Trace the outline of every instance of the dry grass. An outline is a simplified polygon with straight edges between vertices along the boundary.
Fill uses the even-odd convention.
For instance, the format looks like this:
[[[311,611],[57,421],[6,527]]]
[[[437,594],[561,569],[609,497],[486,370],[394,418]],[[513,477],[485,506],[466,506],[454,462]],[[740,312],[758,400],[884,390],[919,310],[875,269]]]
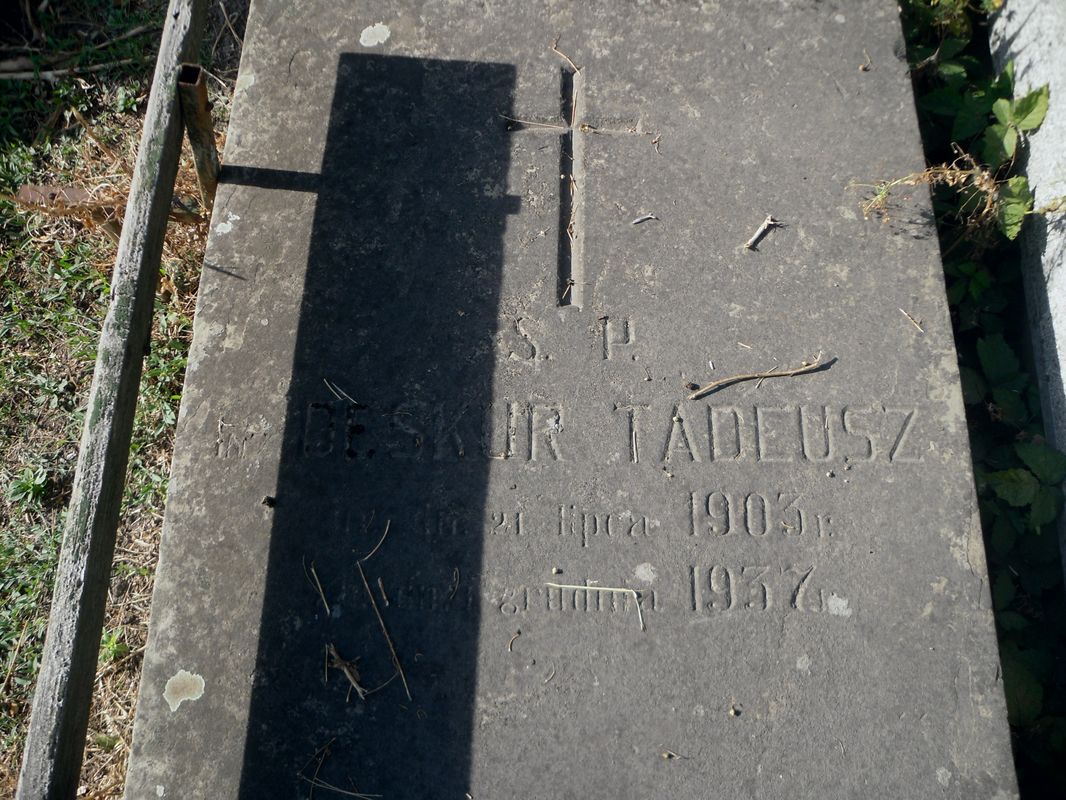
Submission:
[[[161,366],[169,375],[146,378],[137,417],[124,511],[119,530],[105,622],[105,642],[95,688],[82,779],[86,797],[103,798],[121,797],[134,716],[141,658],[145,646],[154,573],[173,438],[173,418],[182,375],[181,365],[149,363],[145,371]],[[159,356],[162,360],[181,360],[189,342],[198,279],[208,224],[202,219],[194,223],[170,224],[166,239],[153,335],[154,343],[165,343]],[[77,209],[68,216],[54,209],[38,216],[30,244],[40,253],[50,252],[56,242],[87,244],[98,261],[94,265],[106,275],[114,261],[116,245],[105,227],[85,219]],[[77,449],[69,409],[57,408],[38,414],[33,424],[2,453],[5,463],[23,463],[36,454],[61,446],[66,461],[73,462]],[[120,220],[129,177],[96,152],[92,141],[85,139],[69,172],[64,164],[55,165],[73,185],[118,199],[108,210],[109,217]],[[92,376],[82,353],[74,353],[58,342],[39,357],[73,378],[72,394],[83,399]],[[194,198],[198,192],[190,154],[185,147],[175,194]],[[0,760],[0,795],[12,790],[19,754],[8,752]],[[122,144],[132,157],[139,131],[134,126],[121,133]],[[96,336],[105,309],[101,306],[81,323]],[[45,523],[54,530],[60,523],[56,507],[52,508]],[[63,496],[52,505],[62,506]]]
[[[5,724],[0,757],[0,798],[13,795],[48,602],[62,512],[68,500],[84,405],[92,375],[95,346],[106,305],[107,281],[114,263],[117,230],[140,135],[140,114],[113,112],[118,85],[101,74],[81,83],[93,110],[80,119],[60,104],[45,124],[47,143],[39,135],[32,146],[32,183],[73,187],[91,200],[67,208],[61,203],[0,203],[0,214],[17,213],[16,225],[0,217],[6,253],[0,254],[0,278],[5,296],[0,304],[4,325],[20,313],[36,316],[0,349],[0,531],[5,531],[0,554],[0,602],[11,609],[13,597],[21,597],[25,609],[8,616],[17,623],[16,635],[0,638],[0,714]],[[79,797],[104,799],[122,797],[150,606],[176,416],[208,223],[195,213],[169,225],[162,261],[152,338],[141,389],[86,746]],[[247,11],[247,3],[225,0],[232,31],[216,2],[212,4],[204,51],[214,57],[212,91],[218,131],[224,128],[240,50],[239,34]],[[190,153],[185,145],[175,193],[194,213],[199,194]],[[21,471],[39,469],[45,478],[22,498],[10,494]],[[134,85],[147,86],[147,75],[132,76]]]
[[[864,217],[877,216],[886,221],[890,218],[890,201],[894,191],[904,186],[947,186],[963,194],[965,198],[959,212],[964,215],[966,224],[976,229],[989,228],[995,225],[997,210],[997,195],[1000,184],[993,171],[978,163],[970,154],[961,151],[954,162],[929,167],[920,172],[910,174],[898,179],[882,181],[872,186],[864,187],[873,190],[872,195],[861,204]]]

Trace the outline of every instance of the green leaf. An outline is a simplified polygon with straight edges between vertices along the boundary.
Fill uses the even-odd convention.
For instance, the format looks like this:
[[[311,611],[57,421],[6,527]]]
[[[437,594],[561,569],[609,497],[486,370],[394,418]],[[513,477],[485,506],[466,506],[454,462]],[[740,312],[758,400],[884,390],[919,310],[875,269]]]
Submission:
[[[993,279],[991,274],[986,270],[982,269],[972,276],[969,287],[971,296],[975,299],[979,299],[986,289],[992,285]]]
[[[955,116],[962,104],[962,99],[956,88],[944,87],[922,95],[918,101],[919,107],[923,109],[942,116]]]
[[[1020,203],[1001,203],[998,209],[997,222],[1002,233],[1011,241],[1015,240],[1020,233],[1026,216],[1031,207],[1031,203],[1027,205]]]
[[[1001,334],[995,334],[978,340],[976,347],[979,360],[984,374],[988,381],[994,384],[998,384],[1017,374],[1020,370],[1020,362]]]
[[[992,111],[999,123],[1003,125],[1009,125],[1013,119],[1011,102],[1005,98],[1001,98],[993,102]]]
[[[1027,423],[1029,418],[1028,407],[1020,393],[1013,389],[1002,387],[998,387],[992,390],[993,401],[998,408],[1003,420],[1007,423],[1020,428]]]
[[[1016,468],[987,474],[987,479],[995,494],[1011,506],[1020,507],[1028,505],[1033,501],[1040,487],[1039,481],[1028,470]]]
[[[1016,176],[1011,178],[1007,181],[999,185],[997,192],[998,200],[1003,203],[1021,203],[1026,204],[1031,207],[1033,197],[1029,187],[1027,179],[1023,176]]]
[[[1015,80],[1015,66],[1013,60],[1009,60],[1006,65],[1002,74],[997,78],[991,89],[1000,97],[1009,98],[1013,97],[1013,91]]]
[[[993,606],[996,611],[1000,611],[1006,608],[1014,598],[1016,593],[1016,588],[1010,574],[1006,572],[1002,572],[996,578],[993,584],[992,589]]]
[[[960,279],[951,284],[947,291],[947,298],[949,305],[954,306],[958,305],[967,294],[969,289],[969,280],[965,279]]]
[[[948,81],[956,80],[960,81],[966,78],[966,68],[961,64],[955,61],[945,61],[940,64],[938,68],[938,72],[941,77]]]
[[[1031,131],[1037,129],[1043,122],[1048,110],[1049,100],[1049,87],[1045,85],[1029,93],[1020,99],[1014,102],[1012,109],[1012,121],[1021,131]]]
[[[954,37],[944,38],[937,51],[939,59],[944,60],[951,59],[965,49],[968,44],[967,40]]]
[[[976,93],[968,93],[963,95],[959,104],[952,129],[951,138],[957,141],[967,140],[983,130],[988,125],[988,119],[994,100],[989,96]]]
[[[997,123],[987,127],[982,138],[981,158],[988,165],[994,169],[1011,160],[1015,154],[1018,138],[1018,132],[1016,128],[1010,125]]]
[[[1025,464],[1043,483],[1053,486],[1061,484],[1066,478],[1066,456],[1045,444],[1031,441],[1016,443],[1014,447],[1019,457]]]
[[[1055,520],[1061,508],[1063,499],[1061,491],[1057,487],[1041,486],[1032,502],[1029,518],[1029,523],[1031,527],[1037,530]]]

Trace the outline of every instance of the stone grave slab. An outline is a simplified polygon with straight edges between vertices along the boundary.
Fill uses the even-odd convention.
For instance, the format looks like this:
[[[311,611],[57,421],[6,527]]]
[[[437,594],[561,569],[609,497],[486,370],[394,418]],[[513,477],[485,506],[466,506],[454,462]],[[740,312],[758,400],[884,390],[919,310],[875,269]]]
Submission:
[[[126,797],[292,798],[371,795],[387,798],[1009,798],[1015,786],[958,374],[928,197],[919,190],[884,224],[861,217],[862,184],[924,166],[894,2],[394,2],[255,2],[251,13],[204,272],[182,411]],[[723,386],[694,401],[691,389],[739,374],[801,371]],[[744,247],[768,214],[784,224]]]

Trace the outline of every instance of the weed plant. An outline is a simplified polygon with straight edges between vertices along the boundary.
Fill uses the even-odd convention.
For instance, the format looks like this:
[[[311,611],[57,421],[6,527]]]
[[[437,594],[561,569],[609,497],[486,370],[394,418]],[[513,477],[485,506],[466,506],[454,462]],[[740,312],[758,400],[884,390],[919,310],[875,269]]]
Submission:
[[[0,12],[0,70],[30,75],[0,80],[0,797],[13,794],[46,625],[64,513],[69,498],[100,327],[107,307],[115,245],[166,6],[165,0],[70,0],[47,3],[14,3]],[[94,798],[121,797],[175,422],[184,373],[206,225],[202,218],[193,224],[170,225],[165,245],[150,348],[144,366],[82,779]],[[69,187],[104,200],[87,215],[15,202],[14,195],[26,184]],[[188,152],[184,154],[176,192],[191,208],[198,193]],[[215,94],[215,107],[224,115],[227,95]]]
[[[999,641],[1000,655],[1022,797],[1061,797],[1062,780],[1056,769],[1066,754],[1066,610],[1057,525],[1063,502],[1061,487],[1066,476],[1066,456],[1052,449],[1044,439],[1038,388],[1033,378],[1017,239],[1030,215],[1057,213],[1062,203],[1036,210],[1027,180],[1019,172],[1029,135],[1041,125],[1051,99],[1045,86],[1016,99],[1012,67],[995,75],[988,48],[987,19],[1003,0],[908,0],[903,5],[903,18],[928,167],[924,172],[880,183],[864,209],[869,213],[891,213],[891,192],[900,185],[928,184],[932,190],[960,364]]]

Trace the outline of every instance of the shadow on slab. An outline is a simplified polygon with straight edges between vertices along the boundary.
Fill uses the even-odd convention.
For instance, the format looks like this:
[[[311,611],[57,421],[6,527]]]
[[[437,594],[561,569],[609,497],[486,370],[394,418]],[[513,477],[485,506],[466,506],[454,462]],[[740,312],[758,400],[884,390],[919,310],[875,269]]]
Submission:
[[[315,785],[389,797],[459,797],[468,790],[479,607],[481,533],[458,522],[483,515],[489,459],[471,445],[480,441],[491,393],[504,226],[516,203],[484,188],[506,185],[510,145],[499,114],[510,114],[515,76],[512,66],[346,54],[341,57],[320,178],[229,168],[228,180],[317,190],[318,198],[298,328],[276,496],[263,615],[239,797],[303,797]],[[327,667],[329,645],[348,665]],[[365,587],[356,563],[381,544],[364,565]],[[400,676],[390,653],[390,639],[406,675]],[[381,622],[366,594],[371,589]],[[359,689],[377,690],[360,700]]]

